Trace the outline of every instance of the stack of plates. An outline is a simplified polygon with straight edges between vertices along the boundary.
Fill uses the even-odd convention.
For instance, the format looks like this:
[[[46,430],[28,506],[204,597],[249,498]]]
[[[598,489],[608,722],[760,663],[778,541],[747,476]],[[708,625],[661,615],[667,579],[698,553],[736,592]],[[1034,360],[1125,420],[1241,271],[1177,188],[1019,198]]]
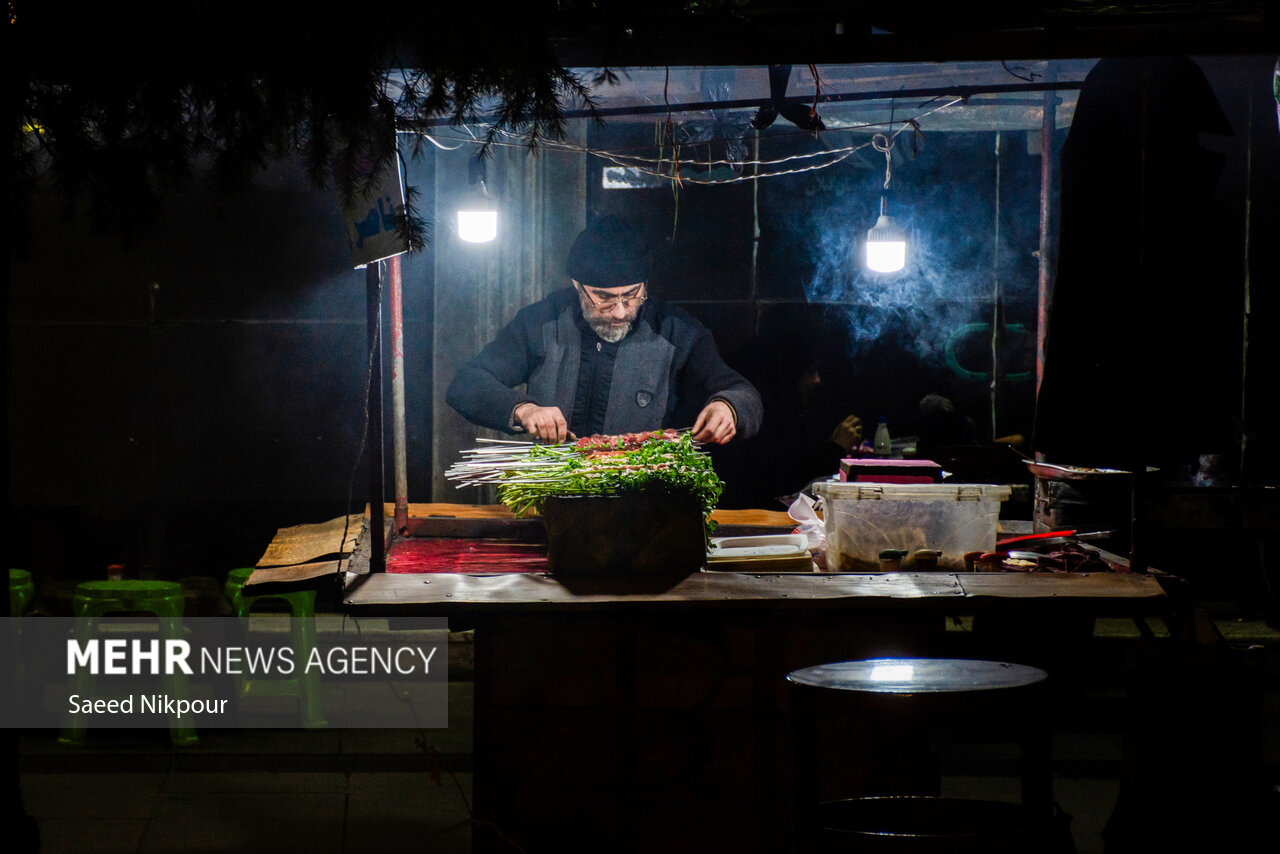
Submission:
[[[804,534],[779,534],[771,535],[713,538],[707,557],[708,570],[739,572],[813,572],[815,567]]]

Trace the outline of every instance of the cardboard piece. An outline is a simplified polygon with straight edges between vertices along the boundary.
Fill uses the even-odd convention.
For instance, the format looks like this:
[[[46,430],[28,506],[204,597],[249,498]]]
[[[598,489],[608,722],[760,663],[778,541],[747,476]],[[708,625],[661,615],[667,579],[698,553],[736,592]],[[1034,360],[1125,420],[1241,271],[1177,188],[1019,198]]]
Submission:
[[[260,568],[269,567],[292,566],[313,562],[326,557],[346,556],[352,552],[363,529],[364,517],[355,514],[321,523],[306,524],[279,529],[256,566]]]
[[[257,568],[245,584],[245,589],[256,588],[269,584],[285,584],[301,586],[309,586],[303,583],[334,576],[345,568],[346,560],[332,560],[307,563],[294,566],[262,568]]]

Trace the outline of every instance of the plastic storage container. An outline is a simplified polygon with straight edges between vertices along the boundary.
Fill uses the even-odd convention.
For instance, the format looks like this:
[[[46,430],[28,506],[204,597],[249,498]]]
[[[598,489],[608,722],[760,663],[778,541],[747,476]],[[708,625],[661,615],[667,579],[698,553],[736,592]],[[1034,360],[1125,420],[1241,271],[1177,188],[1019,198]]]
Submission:
[[[992,552],[995,548],[1000,503],[1012,494],[1009,485],[957,484],[877,484],[830,481],[814,484],[814,493],[823,500],[828,571],[845,572],[880,572],[879,553],[885,549],[899,549],[909,552],[901,567],[905,571],[916,571],[912,557],[920,548],[939,552],[936,569],[946,571],[964,571],[964,555],[969,552]]]

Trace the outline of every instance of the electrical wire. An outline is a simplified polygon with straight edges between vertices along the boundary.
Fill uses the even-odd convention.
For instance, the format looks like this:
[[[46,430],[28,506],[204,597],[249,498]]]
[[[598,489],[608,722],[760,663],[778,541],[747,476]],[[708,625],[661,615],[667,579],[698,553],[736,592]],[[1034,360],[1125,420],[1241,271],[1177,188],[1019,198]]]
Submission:
[[[918,136],[921,132],[919,122],[930,115],[966,100],[964,96],[958,96],[910,118],[896,121],[891,117],[888,126],[901,125],[891,133],[876,133],[869,142],[816,152],[797,154],[771,160],[681,159],[678,145],[672,132],[671,115],[665,116],[660,133],[659,156],[655,158],[625,153],[633,149],[597,149],[558,140],[541,140],[542,148],[564,152],[586,154],[610,161],[615,165],[669,181],[677,188],[684,182],[706,186],[738,183],[814,171],[836,165],[860,150],[871,147],[886,154],[885,190],[889,187],[892,171],[891,150],[897,137],[910,127]],[[469,144],[527,148],[528,142],[518,134],[495,125],[479,124],[487,133],[482,141],[468,125],[461,126],[470,138],[460,140],[456,146],[447,146],[429,134],[418,131],[399,131],[426,139],[441,150],[452,151]],[[754,167],[753,173],[726,178],[702,178],[680,173],[681,166],[710,171],[714,166]],[[825,162],[795,168],[768,169],[791,162],[820,157],[830,158]],[[885,126],[886,122],[870,122],[840,130],[845,131]],[[666,157],[661,154],[668,142],[672,145],[672,156]],[[512,138],[514,142],[500,142],[497,137]],[[936,99],[921,105],[926,106]]]
[[[810,110],[810,118],[816,119],[818,117],[817,108],[821,94],[821,80],[816,65],[811,62],[808,67],[814,82],[814,98]]]
[[[835,149],[826,149],[822,151],[802,153],[767,161],[718,159],[714,160],[685,160],[683,164],[709,167],[718,165],[757,166],[779,165],[796,160],[814,158],[852,152],[865,147],[866,143],[855,146],[847,146]],[[619,154],[615,151],[586,149],[584,153],[589,153],[599,157],[612,159],[624,166],[623,161],[645,164],[660,164],[668,161],[664,158],[649,158],[636,155]]]
[[[894,144],[894,139],[883,134],[877,134],[872,137],[871,144],[874,149],[884,153],[886,161],[886,171],[883,189],[888,190],[892,179],[892,151]]]
[[[909,128],[920,134],[919,120],[933,113],[954,105],[964,99],[957,97],[946,103],[915,117],[897,122],[890,120],[889,125],[900,124],[899,128],[890,134],[878,133],[867,143],[823,151],[785,157],[770,161],[686,161],[686,165],[696,166],[731,165],[773,166],[799,159],[826,156],[832,157],[831,161],[798,168],[776,170],[724,179],[705,179],[682,175],[683,180],[702,185],[726,184],[801,173],[829,167],[846,159],[855,152],[870,146],[885,152],[887,164],[886,190],[891,178],[891,150],[897,137]],[[645,173],[668,179],[672,178],[671,174],[635,165],[636,162],[656,163],[659,167],[667,161],[616,155],[604,150],[594,150],[583,148],[584,152],[613,161],[618,164]],[[870,127],[882,126],[884,122],[866,125]]]
[[[1014,69],[1009,66],[1006,60],[1000,60],[1000,64],[1005,71],[1014,77],[1018,79],[1030,82],[1034,82],[1036,78],[1042,76],[1033,71],[1028,70],[1027,75],[1018,74]]]
[[[844,160],[866,145],[855,147],[829,162],[804,167],[767,172],[760,172],[750,175],[736,176],[732,178],[715,179],[699,178],[688,175],[673,176],[672,174],[655,169],[618,163],[641,173],[673,181],[683,181],[700,185],[714,185],[738,183],[760,179],[800,173],[826,168]],[[683,165],[689,166],[700,165],[687,162]],[[598,156],[607,157],[596,152],[590,152]]]
[[[733,161],[724,159],[682,159],[674,150],[672,157],[659,156],[655,158],[624,153],[632,149],[596,149],[561,141],[542,141],[541,145],[552,150],[587,154],[607,160],[616,165],[677,183],[686,182],[702,185],[730,184],[795,174],[823,169],[841,162],[857,151],[870,147],[885,151],[884,145],[891,149],[898,135],[910,128],[918,134],[920,120],[963,101],[964,97],[956,97],[909,119],[868,123],[844,130],[901,125],[891,133],[876,133],[869,142],[816,152],[803,153],[770,160]],[[695,177],[687,174],[673,173],[663,167],[669,164],[676,167],[707,168],[726,165],[737,167],[754,166],[755,174],[716,179]],[[519,134],[491,125],[482,125],[489,134],[489,144],[528,147]],[[761,167],[772,167],[800,160],[820,157],[832,158],[825,162],[802,167],[761,171]],[[462,126],[472,139],[459,142],[485,145],[468,126]],[[677,148],[664,120],[661,137]],[[506,143],[491,141],[494,135],[510,138],[518,142]]]
[[[367,446],[370,422],[369,392],[374,371],[374,359],[381,342],[381,330],[377,329],[370,344],[363,397],[363,423],[360,443],[350,475],[345,506],[345,516],[343,534],[341,543],[345,545],[350,523],[355,478]],[[384,261],[377,261],[379,268],[377,291],[377,300],[381,305],[381,298],[383,277],[381,267]],[[375,508],[370,506],[370,524],[376,524],[377,520],[373,512]],[[348,570],[350,566],[350,556],[348,556]]]
[[[459,149],[468,143],[464,140],[459,142],[456,146],[450,147],[443,144],[430,135],[428,134],[416,134],[419,138],[423,138],[441,150],[450,151],[454,151]]]
[[[603,157],[610,155],[625,158],[633,158],[642,162],[657,163],[667,162],[667,158],[646,158],[625,152],[653,150],[652,144],[603,149],[596,149],[555,140],[539,140],[539,149],[570,153],[585,153]],[[866,147],[862,145],[789,156],[772,160],[681,160],[683,164],[702,166],[729,165],[775,165],[799,158],[816,157]],[[479,125],[487,130],[511,138],[512,142],[480,140],[469,126],[461,126],[472,138],[461,143],[527,149],[529,144],[518,133],[488,125]],[[832,130],[852,132],[870,128],[884,127],[887,122],[865,122]],[[813,131],[795,131],[790,133],[770,134],[771,139],[802,135],[813,138]],[[423,131],[401,130],[397,132],[404,135],[431,137]],[[958,97],[935,109],[943,109],[965,100]],[[722,137],[705,141],[709,144],[729,141],[727,137]],[[433,143],[446,150],[457,150],[445,146],[432,138]],[[923,118],[936,110],[921,114],[918,118]],[[909,119],[902,122],[909,124],[915,120]],[[937,100],[936,97],[922,106]]]

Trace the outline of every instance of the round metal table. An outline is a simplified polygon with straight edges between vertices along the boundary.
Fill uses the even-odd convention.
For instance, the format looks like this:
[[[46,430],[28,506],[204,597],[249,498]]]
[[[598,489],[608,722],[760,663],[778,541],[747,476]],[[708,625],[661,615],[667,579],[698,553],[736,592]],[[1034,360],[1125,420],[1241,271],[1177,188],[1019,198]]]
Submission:
[[[1048,819],[1053,813],[1049,726],[1045,701],[1048,673],[1038,668],[1009,662],[930,658],[879,658],[823,664],[793,671],[786,677],[793,744],[793,793],[798,832],[805,837],[815,831],[818,802],[848,797],[938,795],[940,783],[938,768],[924,760],[930,742],[943,727],[953,736],[990,733],[1020,744],[1022,804],[1028,815]],[[841,791],[832,771],[843,766],[864,772],[854,791]],[[862,755],[848,753],[840,737],[847,734],[860,739]]]

